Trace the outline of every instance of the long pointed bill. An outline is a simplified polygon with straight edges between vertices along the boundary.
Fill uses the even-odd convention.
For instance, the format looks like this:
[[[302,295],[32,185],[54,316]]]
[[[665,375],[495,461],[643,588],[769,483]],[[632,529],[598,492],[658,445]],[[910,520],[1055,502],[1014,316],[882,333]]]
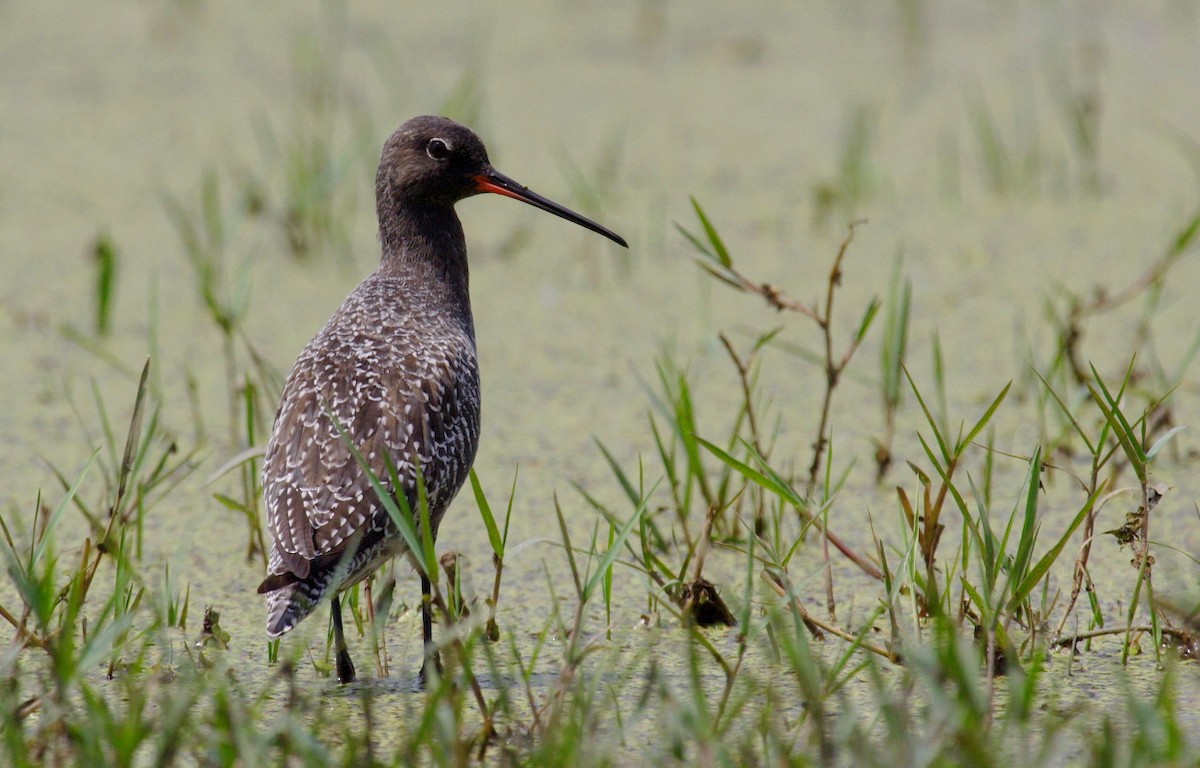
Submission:
[[[629,248],[627,242],[613,231],[540,195],[489,167],[486,171],[474,177],[477,191],[499,194],[518,200],[567,220],[606,237],[623,247]]]

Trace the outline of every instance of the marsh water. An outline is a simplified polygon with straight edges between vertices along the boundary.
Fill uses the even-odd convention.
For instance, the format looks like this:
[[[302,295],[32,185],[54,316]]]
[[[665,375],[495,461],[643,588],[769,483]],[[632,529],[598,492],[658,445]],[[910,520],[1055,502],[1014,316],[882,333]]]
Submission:
[[[446,111],[471,121],[501,171],[621,232],[630,252],[509,200],[485,196],[459,204],[471,254],[472,293],[484,387],[484,431],[476,468],[497,507],[520,467],[510,542],[529,542],[507,564],[500,625],[540,630],[553,604],[546,582],[569,578],[556,532],[555,496],[584,540],[596,519],[572,483],[615,505],[622,494],[594,441],[598,438],[631,471],[656,449],[647,422],[657,360],[668,354],[690,371],[702,425],[722,435],[738,405],[738,384],[716,334],[723,329],[743,344],[779,325],[781,341],[817,349],[812,323],[780,314],[703,276],[674,223],[698,229],[689,196],[700,200],[745,272],[806,302],[822,297],[828,269],[851,220],[864,219],[848,252],[838,303],[840,340],[848,339],[870,297],[884,294],[897,256],[914,285],[908,368],[931,387],[935,334],[943,352],[949,413],[972,419],[1010,379],[1026,383],[1054,349],[1047,303],[1125,288],[1163,254],[1200,205],[1200,6],[1186,2],[1084,3],[644,2],[479,4],[122,2],[113,4],[0,2],[0,333],[6,342],[0,385],[0,494],[5,514],[28,520],[40,488],[51,501],[62,493],[48,463],[73,479],[103,437],[92,386],[121,432],[146,355],[181,447],[200,445],[199,468],[155,505],[147,519],[147,562],[167,561],[196,606],[214,605],[247,669],[266,669],[258,562],[247,562],[245,522],[212,499],[231,479],[212,477],[239,449],[228,440],[228,389],[220,335],[206,311],[164,198],[195,207],[205,173],[217,174],[227,226],[231,290],[248,290],[244,335],[279,373],[378,259],[372,189],[378,146],[409,115]],[[875,485],[872,439],[881,433],[878,333],[869,335],[837,397],[833,419],[838,462],[855,463],[830,525],[861,550],[872,551],[867,515],[885,538],[899,526],[893,487],[915,482],[902,460]],[[1152,317],[1152,343],[1135,341],[1145,297],[1089,322],[1084,352],[1105,376],[1120,378],[1134,350],[1180,370],[1200,327],[1194,294],[1200,278],[1194,252],[1175,266]],[[341,236],[301,257],[292,256],[269,207],[287,181],[285,145],[324,130],[335,162]],[[1177,548],[1156,550],[1156,588],[1186,605],[1196,601],[1200,545],[1194,429],[1154,466],[1154,479],[1172,486],[1154,522],[1154,537]],[[761,382],[781,429],[775,454],[808,463],[822,385],[819,368],[781,349],[767,349]],[[1115,641],[1077,659],[1069,678],[1065,658],[1049,662],[1063,699],[1119,698],[1127,684],[1151,692],[1161,674],[1150,656],[1135,657],[1125,682]],[[467,556],[466,582],[481,594],[491,583],[490,551],[472,498],[462,493],[442,527],[438,546]],[[1092,560],[1099,593],[1114,618],[1132,590],[1128,551],[1101,539]],[[1042,430],[1038,407],[1023,401],[999,412],[994,445],[1016,456],[1029,456]],[[103,235],[118,251],[111,335],[95,336],[94,242]],[[417,624],[410,613],[389,633],[393,676],[409,675],[418,666]],[[629,572],[617,582],[615,626],[633,628],[646,607],[644,584]],[[876,596],[848,566],[837,566],[846,623],[872,610]],[[1175,424],[1192,425],[1200,415],[1194,365],[1171,396]],[[910,400],[897,432],[895,454],[920,461],[920,414]],[[1175,680],[1192,726],[1200,705],[1195,666],[1183,664]],[[1000,496],[1018,501],[1023,462],[1000,467]],[[1060,530],[1077,508],[1045,504],[1043,528]],[[266,216],[245,213],[244,194],[258,187],[267,201]],[[1132,502],[1112,504],[1098,529],[1118,528]],[[397,600],[415,601],[415,580],[401,578]],[[715,557],[712,578],[744,567]],[[294,641],[323,645],[323,625]],[[1055,584],[1069,589],[1069,556]],[[98,472],[82,495],[99,499]],[[814,575],[812,605],[824,601]]]

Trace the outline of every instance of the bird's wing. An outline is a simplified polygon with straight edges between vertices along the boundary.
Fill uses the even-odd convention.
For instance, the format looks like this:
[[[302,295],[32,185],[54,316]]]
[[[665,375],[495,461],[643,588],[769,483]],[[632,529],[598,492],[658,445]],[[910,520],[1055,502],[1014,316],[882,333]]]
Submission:
[[[348,438],[389,493],[393,491],[386,457],[390,457],[410,502],[415,500],[415,469],[418,462],[424,467],[427,486],[437,488],[443,484],[429,472],[439,466],[439,454],[462,428],[459,398],[477,379],[473,355],[427,360],[399,353],[392,342],[361,336],[334,347],[315,345],[300,358],[288,381],[264,463],[264,494],[269,525],[283,569],[306,579],[313,558],[343,551],[356,533],[382,529],[384,516],[369,477],[346,443]],[[457,473],[464,477],[470,461]]]

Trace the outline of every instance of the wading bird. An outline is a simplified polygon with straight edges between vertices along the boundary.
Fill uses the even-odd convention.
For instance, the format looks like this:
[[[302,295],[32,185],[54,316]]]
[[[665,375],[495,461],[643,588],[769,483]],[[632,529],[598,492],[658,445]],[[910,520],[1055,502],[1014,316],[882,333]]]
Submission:
[[[409,510],[418,510],[417,472],[421,472],[434,536],[447,507],[468,476],[480,436],[480,391],[464,232],[453,207],[459,200],[485,192],[511,197],[585,227],[627,248],[619,235],[513,181],[491,167],[484,145],[472,131],[448,119],[425,116],[411,119],[399,127],[384,144],[376,180],[377,211],[382,252],[381,266],[358,286],[301,353],[287,379],[264,459],[262,482],[271,542],[267,576],[257,590],[267,598],[267,634],[275,638],[295,627],[326,595],[330,598],[339,682],[352,682],[356,675],[344,638],[339,593],[368,576],[389,559],[409,550],[374,489],[364,463],[391,495],[404,498]],[[420,680],[425,682],[427,662],[433,655],[429,577],[421,573],[424,656]]]

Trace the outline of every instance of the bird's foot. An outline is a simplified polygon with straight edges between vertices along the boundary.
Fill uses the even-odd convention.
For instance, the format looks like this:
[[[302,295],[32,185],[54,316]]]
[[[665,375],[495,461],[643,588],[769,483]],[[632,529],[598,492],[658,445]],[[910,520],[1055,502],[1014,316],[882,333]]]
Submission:
[[[354,666],[347,649],[340,649],[336,655],[336,672],[339,683],[344,684],[353,683],[356,679],[356,674]]]

